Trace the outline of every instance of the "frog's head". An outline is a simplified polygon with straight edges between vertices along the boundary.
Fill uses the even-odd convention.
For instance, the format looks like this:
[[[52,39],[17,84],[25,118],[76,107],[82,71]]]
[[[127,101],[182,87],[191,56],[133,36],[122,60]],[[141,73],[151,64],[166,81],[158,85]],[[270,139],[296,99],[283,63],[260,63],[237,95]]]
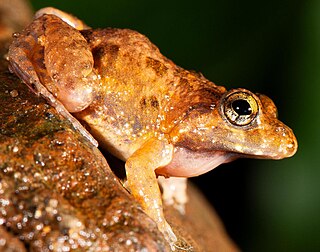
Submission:
[[[280,159],[293,156],[297,149],[297,141],[291,129],[283,123],[277,119],[277,109],[272,100],[267,96],[260,94],[254,94],[244,89],[236,89],[228,92],[221,98],[219,106],[219,113],[223,127],[228,131],[220,130],[226,146],[225,150],[234,152],[242,155],[260,158]],[[220,137],[217,141],[221,141]]]
[[[244,157],[274,159],[281,159],[294,155],[297,149],[297,141],[291,129],[283,123],[277,119],[277,110],[271,99],[264,95],[256,94],[244,89],[234,89],[223,94],[209,106],[203,107],[197,107],[188,113],[186,117],[178,124],[173,129],[170,134],[173,144],[176,148],[176,153],[180,155],[179,162],[185,157],[193,153],[196,161],[202,163],[202,172],[198,171],[196,175],[203,173],[223,163],[225,163],[240,157]],[[188,170],[181,171],[181,173],[185,172],[186,176],[193,176],[194,174],[189,175]]]

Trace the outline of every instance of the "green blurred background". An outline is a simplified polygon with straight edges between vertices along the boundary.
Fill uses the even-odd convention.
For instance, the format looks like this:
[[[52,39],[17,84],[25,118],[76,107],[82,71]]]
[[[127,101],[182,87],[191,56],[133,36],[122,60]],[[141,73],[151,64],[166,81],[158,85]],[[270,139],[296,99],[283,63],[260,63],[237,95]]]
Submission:
[[[313,251],[320,250],[320,181],[319,156],[320,133],[318,129],[320,121],[320,70],[320,1],[315,0],[253,1],[219,0],[204,1],[180,0],[176,1],[124,0],[80,0],[74,1],[58,0],[54,1],[32,0],[32,6],[36,9],[46,6],[53,6],[74,14],[93,27],[107,27],[132,28],[148,36],[160,49],[162,53],[184,68],[200,71],[209,79],[228,88],[242,87],[271,96],[278,108],[280,119],[293,128],[299,142],[299,152],[292,158],[279,161],[253,160],[239,160],[220,167],[207,174],[193,180],[202,189],[221,217],[230,235],[243,251]]]

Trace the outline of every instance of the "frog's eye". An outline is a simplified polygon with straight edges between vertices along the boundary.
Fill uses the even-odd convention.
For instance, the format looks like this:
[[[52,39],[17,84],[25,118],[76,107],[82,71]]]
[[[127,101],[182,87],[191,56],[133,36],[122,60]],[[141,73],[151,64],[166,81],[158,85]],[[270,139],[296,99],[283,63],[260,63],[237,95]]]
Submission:
[[[228,95],[225,99],[223,106],[223,111],[227,119],[233,124],[238,126],[242,126],[250,124],[254,119],[256,116],[258,112],[258,106],[257,102],[254,97],[250,93],[244,92],[236,92]]]

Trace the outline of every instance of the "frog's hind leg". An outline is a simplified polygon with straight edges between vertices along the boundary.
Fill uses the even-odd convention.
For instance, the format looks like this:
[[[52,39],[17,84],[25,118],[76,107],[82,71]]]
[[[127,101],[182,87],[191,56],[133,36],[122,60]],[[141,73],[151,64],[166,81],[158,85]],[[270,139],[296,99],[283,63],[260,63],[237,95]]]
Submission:
[[[38,37],[43,34],[42,26],[39,20],[33,20],[35,21],[20,34],[14,34],[15,38],[9,48],[8,56],[9,62],[9,70],[14,73],[35,93],[44,97],[57,111],[60,114],[69,120],[75,129],[79,130],[81,134],[95,146],[99,146],[97,142],[92,136],[68,111],[61,102],[54,97],[42,83],[42,81],[50,83],[47,79],[46,70],[43,61],[43,47],[38,44]]]

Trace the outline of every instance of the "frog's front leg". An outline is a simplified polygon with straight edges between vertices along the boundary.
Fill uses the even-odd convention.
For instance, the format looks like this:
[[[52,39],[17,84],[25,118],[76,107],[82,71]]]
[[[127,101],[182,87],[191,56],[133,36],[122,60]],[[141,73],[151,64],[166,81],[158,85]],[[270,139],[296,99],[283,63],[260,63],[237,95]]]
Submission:
[[[125,165],[127,177],[127,184],[132,194],[141,205],[143,209],[157,224],[159,229],[170,243],[172,248],[177,239],[170,226],[165,219],[163,211],[161,195],[156,176],[154,170],[159,167],[167,165],[171,161],[173,152],[173,146],[163,141],[156,139],[151,139],[139,149],[133,153],[133,155],[128,158]]]

